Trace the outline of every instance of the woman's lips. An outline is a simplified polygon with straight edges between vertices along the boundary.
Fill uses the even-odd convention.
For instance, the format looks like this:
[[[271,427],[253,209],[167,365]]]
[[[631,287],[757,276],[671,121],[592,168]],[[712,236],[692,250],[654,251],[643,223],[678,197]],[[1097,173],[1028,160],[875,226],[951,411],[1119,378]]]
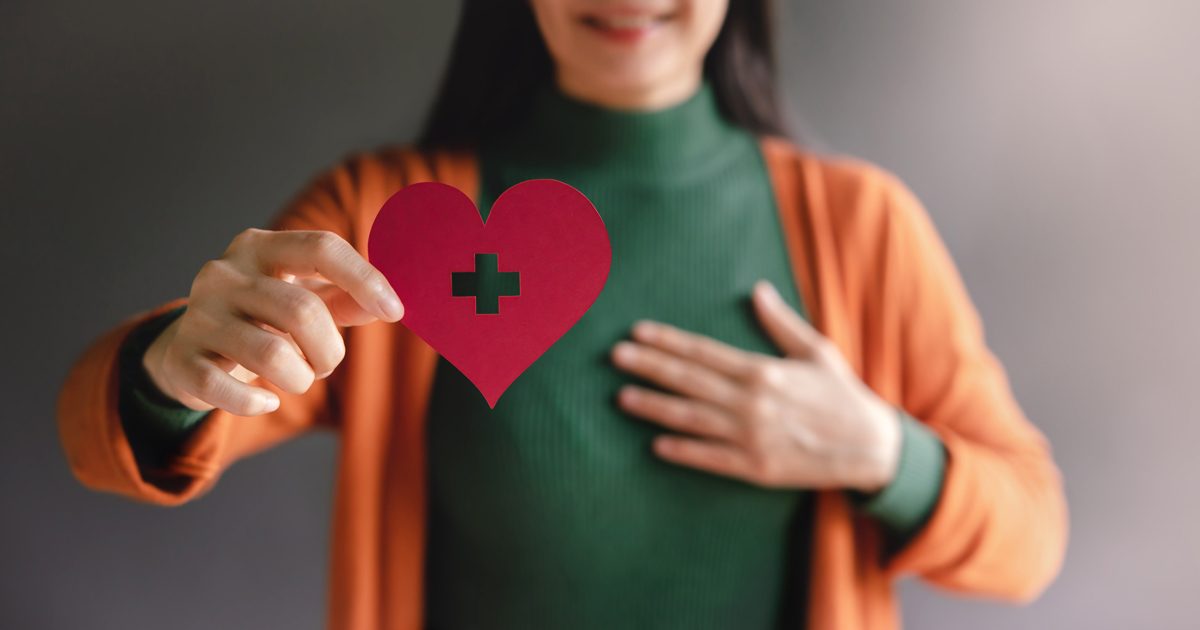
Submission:
[[[635,15],[585,16],[582,21],[588,27],[595,32],[611,40],[621,42],[636,42],[648,36],[657,30],[670,19],[670,15],[644,15]]]

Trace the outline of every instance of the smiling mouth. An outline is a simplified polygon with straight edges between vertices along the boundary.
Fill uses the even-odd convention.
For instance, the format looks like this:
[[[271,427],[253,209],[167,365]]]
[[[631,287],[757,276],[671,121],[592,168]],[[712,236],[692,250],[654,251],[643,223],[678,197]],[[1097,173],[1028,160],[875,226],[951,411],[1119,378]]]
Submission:
[[[673,16],[669,14],[635,14],[631,15],[609,15],[605,16],[589,15],[582,17],[583,24],[599,34],[614,40],[626,42],[637,41],[649,35],[671,20]]]

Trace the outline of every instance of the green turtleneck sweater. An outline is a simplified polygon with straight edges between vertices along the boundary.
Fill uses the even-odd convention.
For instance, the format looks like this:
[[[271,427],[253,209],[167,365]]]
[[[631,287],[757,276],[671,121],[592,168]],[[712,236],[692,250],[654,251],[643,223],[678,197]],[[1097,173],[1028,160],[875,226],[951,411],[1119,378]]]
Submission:
[[[592,201],[606,223],[613,249],[611,273],[603,292],[582,319],[512,384],[492,410],[471,383],[446,361],[439,361],[428,419],[430,498],[426,596],[428,627],[438,630],[528,628],[775,628],[786,618],[793,629],[803,624],[812,492],[769,489],[664,462],[653,455],[649,443],[664,429],[620,412],[613,403],[617,388],[633,379],[612,367],[607,353],[637,319],[656,319],[756,352],[778,354],[755,320],[747,300],[754,281],[767,278],[802,314],[765,165],[753,137],[722,119],[708,85],[684,104],[652,113],[616,112],[573,101],[548,87],[538,91],[528,118],[480,146],[481,188],[479,206],[484,215],[505,189],[527,179],[554,178],[576,187]],[[899,545],[914,535],[939,495],[945,454],[934,435],[903,414],[904,439],[900,467],[894,482],[872,498],[851,493],[858,507],[878,519]],[[156,397],[137,360],[168,317],[146,327],[126,345],[121,413],[141,462],[173,448],[203,414],[182,412]]]

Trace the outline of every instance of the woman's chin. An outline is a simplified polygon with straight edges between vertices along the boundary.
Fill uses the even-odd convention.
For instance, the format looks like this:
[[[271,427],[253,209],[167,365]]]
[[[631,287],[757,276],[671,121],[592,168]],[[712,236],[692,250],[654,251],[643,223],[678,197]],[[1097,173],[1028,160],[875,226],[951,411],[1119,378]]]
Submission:
[[[630,74],[620,74],[599,78],[592,78],[582,83],[587,89],[573,89],[572,82],[560,80],[560,88],[568,95],[581,100],[616,109],[643,110],[654,110],[666,108],[684,101],[693,94],[698,86],[693,82],[684,83],[675,79],[679,75],[664,77],[660,75]]]

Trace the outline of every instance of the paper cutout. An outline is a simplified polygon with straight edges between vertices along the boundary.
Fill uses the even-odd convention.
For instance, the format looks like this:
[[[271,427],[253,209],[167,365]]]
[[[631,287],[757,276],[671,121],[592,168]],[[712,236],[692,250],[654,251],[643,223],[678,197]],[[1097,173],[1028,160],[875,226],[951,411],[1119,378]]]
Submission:
[[[509,385],[583,316],[605,286],[611,263],[611,245],[603,221],[587,197],[572,187],[556,180],[530,180],[511,187],[496,200],[485,223],[471,199],[449,185],[429,182],[406,186],[386,201],[374,221],[368,241],[368,258],[388,279],[406,308],[402,322],[471,380],[492,408]]]
[[[452,280],[452,297],[474,297],[476,301],[476,314],[499,314],[499,297],[520,296],[520,272],[498,272],[497,254],[475,254],[475,270],[468,272],[451,272]]]

